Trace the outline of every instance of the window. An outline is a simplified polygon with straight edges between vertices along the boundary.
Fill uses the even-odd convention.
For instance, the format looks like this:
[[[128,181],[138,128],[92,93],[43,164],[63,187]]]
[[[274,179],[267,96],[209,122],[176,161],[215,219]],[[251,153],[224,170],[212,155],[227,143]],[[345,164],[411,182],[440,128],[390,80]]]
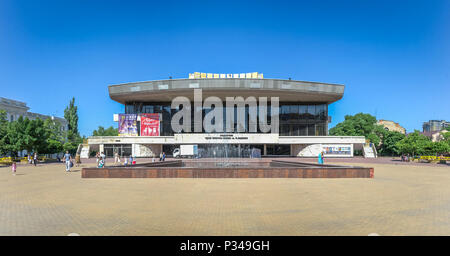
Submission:
[[[316,124],[316,129],[315,136],[322,136],[326,135],[324,133],[324,125],[322,124]]]
[[[307,106],[305,105],[299,105],[299,119],[307,119]]]
[[[307,125],[308,127],[308,136],[315,136],[315,124],[309,124]]]
[[[282,107],[281,105],[280,112],[280,120],[283,121],[288,121],[289,119],[289,105],[283,105]]]
[[[142,112],[147,113],[154,113],[154,109],[153,105],[147,105],[145,106],[144,107],[144,111]]]
[[[113,157],[115,153],[117,153],[122,157],[127,157],[131,155],[132,153],[132,148],[131,144],[104,144],[104,152],[107,157]]]
[[[290,105],[289,108],[289,121],[295,121],[299,119],[299,106],[297,105]]]
[[[315,117],[316,112],[315,107],[315,105],[308,105],[307,110],[307,119],[314,119]]]
[[[299,136],[307,136],[307,126],[304,124],[300,124],[298,130],[299,128]]]
[[[326,120],[326,105],[322,104],[323,105],[317,105],[316,108],[316,112],[318,116],[318,120]]]
[[[280,124],[280,135],[284,136],[288,136],[290,135],[289,132],[290,134],[290,129],[289,125],[284,124]]]
[[[290,145],[279,145],[267,144],[266,147],[267,151],[267,155],[290,155]]]

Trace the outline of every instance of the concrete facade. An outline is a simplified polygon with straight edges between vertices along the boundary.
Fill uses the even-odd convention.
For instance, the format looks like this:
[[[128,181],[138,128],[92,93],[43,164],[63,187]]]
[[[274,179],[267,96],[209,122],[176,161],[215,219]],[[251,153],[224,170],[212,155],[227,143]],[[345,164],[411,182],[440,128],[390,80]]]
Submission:
[[[344,85],[289,80],[273,79],[244,79],[231,78],[227,79],[178,79],[153,81],[121,84],[109,86],[109,92],[111,99],[124,105],[128,101],[165,101],[169,102],[174,98],[180,96],[186,96],[193,101],[193,89],[203,89],[203,97],[215,96],[224,99],[224,97],[232,95],[237,95],[245,97],[251,96],[264,97],[269,97],[278,96],[282,102],[321,102],[332,103],[342,98],[345,87]]]
[[[141,82],[112,85],[108,88],[111,99],[125,105],[136,103],[154,104],[169,103],[176,97],[183,96],[193,101],[194,89],[202,89],[203,99],[214,96],[223,100],[227,97],[233,97],[240,96],[244,98],[251,97],[279,97],[279,102],[290,104],[319,104],[328,105],[342,98],[344,91],[345,85],[278,79],[219,78],[221,79],[176,79]],[[261,149],[261,155],[266,155],[269,145],[274,153],[274,147],[283,147],[284,155],[303,157],[315,157],[323,151],[331,157],[353,157],[353,149],[361,149],[365,141],[365,137],[339,136],[323,136],[319,134],[306,134],[310,136],[280,136],[282,133],[177,133],[151,137],[137,136],[89,137],[88,142],[91,148],[103,151],[108,147],[119,148],[123,152],[124,145],[128,148],[127,154],[131,153],[134,157],[147,157],[158,156],[164,148],[186,144],[193,144],[204,145],[207,151],[209,145],[238,145],[239,150],[243,147],[257,147]],[[329,118],[327,108],[324,113],[325,131],[323,135],[327,135]],[[292,123],[289,130],[293,131]],[[151,112],[136,112],[137,114]],[[134,112],[126,112],[130,114]],[[302,135],[299,131],[298,135]]]
[[[259,144],[265,147],[269,144],[287,145],[291,145],[291,152],[290,156],[305,157],[314,157],[327,148],[334,147],[350,147],[350,154],[335,154],[331,153],[327,156],[334,157],[353,157],[353,153],[354,149],[362,150],[362,146],[365,142],[365,137],[361,136],[278,136],[278,134],[237,134],[238,139],[233,140],[232,144],[239,144],[243,145],[252,144]],[[227,144],[231,142],[223,140],[211,140],[206,138],[211,136],[211,134],[175,134],[175,136],[141,137],[106,136],[98,137],[89,137],[89,145],[99,145],[98,151],[104,151],[104,144],[124,144],[132,146],[132,155],[138,157],[149,157],[158,156],[162,151],[163,145],[198,144]],[[220,134],[215,134],[212,136],[220,136]],[[263,156],[266,153],[262,152]]]
[[[377,123],[379,125],[381,125],[386,129],[390,131],[394,131],[399,132],[403,134],[406,134],[406,129],[401,126],[397,123],[393,121],[387,120],[378,120]]]
[[[56,117],[48,115],[46,115],[30,112],[27,110],[31,109],[23,102],[5,98],[0,97],[0,110],[4,110],[7,116],[7,120],[10,122],[17,120],[21,116],[25,118],[26,117],[32,120],[39,118],[43,120],[50,118],[61,123],[62,129],[63,131],[67,129],[68,122],[63,118]]]

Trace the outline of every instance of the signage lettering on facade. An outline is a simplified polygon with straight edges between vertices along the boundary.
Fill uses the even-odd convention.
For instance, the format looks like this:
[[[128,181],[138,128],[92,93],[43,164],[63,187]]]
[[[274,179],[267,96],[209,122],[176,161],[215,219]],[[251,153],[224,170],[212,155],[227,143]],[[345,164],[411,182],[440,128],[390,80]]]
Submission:
[[[227,78],[238,78],[257,79],[263,79],[263,74],[261,73],[255,72],[247,73],[227,74],[207,73],[193,72],[195,73],[189,73],[189,79],[208,79]]]

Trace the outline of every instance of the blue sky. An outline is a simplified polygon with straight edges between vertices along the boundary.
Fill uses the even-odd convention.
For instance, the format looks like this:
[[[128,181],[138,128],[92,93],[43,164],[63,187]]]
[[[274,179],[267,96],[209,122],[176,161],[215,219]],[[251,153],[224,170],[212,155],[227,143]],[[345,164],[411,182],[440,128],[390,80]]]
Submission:
[[[109,99],[107,85],[118,83],[172,78],[184,78],[193,71],[219,73],[263,72],[266,78],[280,78],[346,84],[344,98],[330,106],[329,113],[332,117],[331,127],[342,121],[345,115],[363,112],[376,115],[378,119],[394,120],[410,131],[421,128],[422,122],[432,119],[450,119],[450,1],[363,1],[235,1],[69,1],[39,1],[1,0],[0,5],[0,96],[27,102],[33,112],[61,116],[70,99],[75,96],[79,111],[79,129],[83,135],[89,135],[99,126],[117,125],[113,120],[113,113],[124,112],[123,106]]]

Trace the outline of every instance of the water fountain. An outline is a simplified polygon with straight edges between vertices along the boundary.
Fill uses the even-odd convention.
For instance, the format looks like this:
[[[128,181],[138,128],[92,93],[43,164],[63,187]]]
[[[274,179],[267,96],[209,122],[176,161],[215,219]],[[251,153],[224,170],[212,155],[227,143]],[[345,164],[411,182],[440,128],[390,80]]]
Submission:
[[[348,166],[319,164],[291,161],[287,161],[259,159],[233,160],[227,158],[220,160],[215,158],[203,159],[171,160],[163,162],[153,162],[138,164],[132,166],[128,166],[97,168],[82,168],[82,178],[374,178],[374,169],[369,167]]]

